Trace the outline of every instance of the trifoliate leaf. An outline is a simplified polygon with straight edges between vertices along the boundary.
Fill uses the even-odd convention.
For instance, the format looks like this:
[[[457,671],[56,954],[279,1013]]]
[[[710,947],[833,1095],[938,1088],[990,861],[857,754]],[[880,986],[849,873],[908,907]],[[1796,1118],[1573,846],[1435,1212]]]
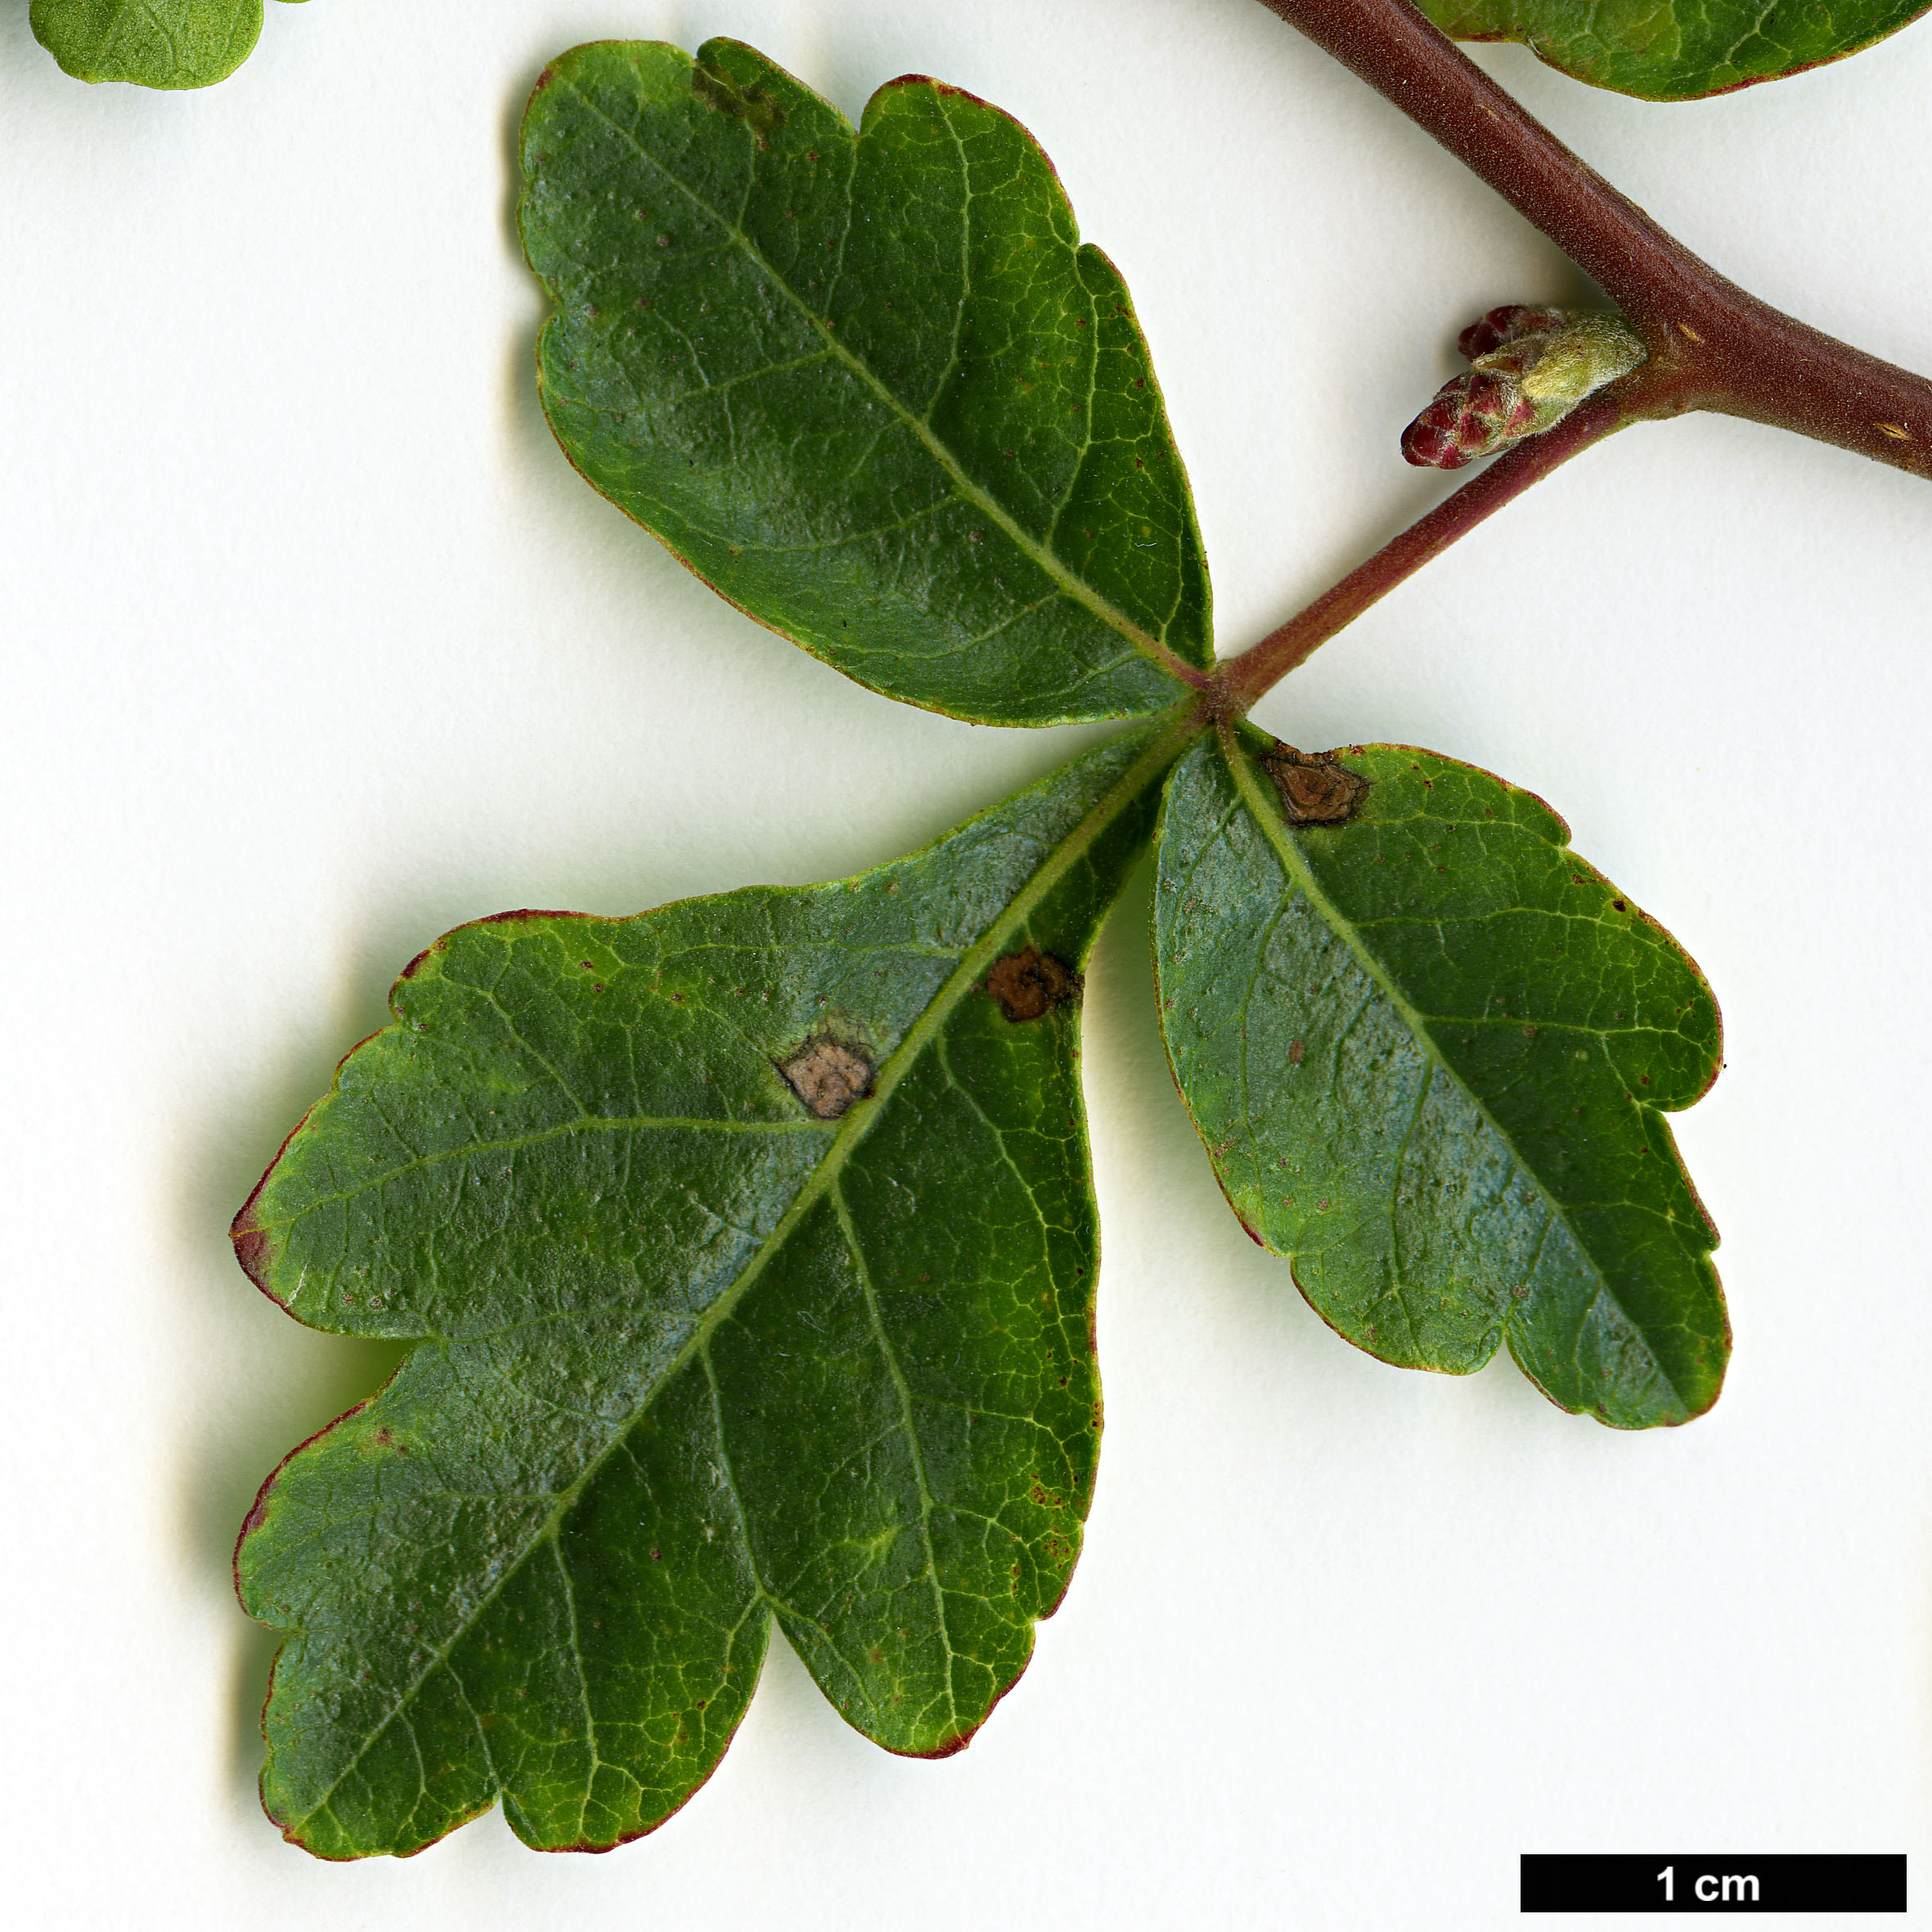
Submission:
[[[1339,1333],[1387,1362],[1462,1373],[1481,1367],[1501,1343],[1554,1402],[1624,1428],[1683,1422],[1716,1400],[1728,1351],[1728,1328],[1710,1251],[1716,1241],[1661,1117],[1700,1098],[1719,1067],[1719,1018],[1705,979],[1676,942],[1567,847],[1567,827],[1536,798],[1475,768],[1409,748],[1376,744],[1310,759],[1248,730],[1192,748],[1170,776],[1159,830],[1155,936],[1161,1021],[1175,1077],[1231,1204],[1255,1239],[1290,1260],[1301,1291]]]
[[[1545,62],[1585,83],[1644,98],[1664,100],[1696,99],[1784,77],[1859,52],[1918,18],[1929,9],[1926,0],[1418,0],[1423,11],[1455,39],[1521,41]]]
[[[523,243],[558,308],[538,348],[544,408],[561,445],[583,475],[741,609],[864,683],[897,699],[982,721],[1031,724],[1151,713],[1179,695],[1175,671],[1211,660],[1209,585],[1189,492],[1139,330],[1117,270],[1078,232],[1054,169],[1023,128],[973,96],[914,76],[875,93],[857,133],[836,109],[749,47],[713,40],[696,58],[657,43],[580,47],[546,70],[523,123]]]
[[[67,73],[88,82],[127,81],[160,90],[202,88],[225,79],[248,57],[262,31],[264,0],[34,0],[30,16],[33,32]]]
[[[311,1327],[415,1344],[384,1390],[295,1452],[264,1485],[237,1547],[237,1584],[249,1613],[286,1633],[265,1713],[264,1804],[290,1838],[330,1858],[413,1851],[496,1802],[530,1844],[599,1849],[652,1829],[710,1775],[747,1705],[775,1615],[824,1692],[857,1729],[894,1751],[937,1756],[960,1748],[1018,1677],[1071,1575],[1092,1489],[1100,1417],[1092,1336],[1097,1238],[1077,1072],[1081,964],[1150,825],[1160,778],[1185,733],[1155,725],[1107,745],[912,857],[836,885],[745,890],[622,919],[523,912],[457,929],[412,964],[394,991],[395,1023],[353,1053],[236,1221],[237,1251],[261,1287]]]

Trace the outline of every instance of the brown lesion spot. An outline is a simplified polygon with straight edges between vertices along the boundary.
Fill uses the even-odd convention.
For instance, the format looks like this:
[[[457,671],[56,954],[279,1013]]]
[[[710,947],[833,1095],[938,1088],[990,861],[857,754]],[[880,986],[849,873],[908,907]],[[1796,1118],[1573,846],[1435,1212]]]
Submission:
[[[1369,780],[1339,762],[1337,752],[1307,754],[1280,742],[1260,760],[1276,785],[1288,824],[1296,826],[1335,825],[1345,823],[1355,817],[1369,789]]]
[[[1065,962],[1030,945],[1018,952],[1000,958],[989,972],[984,990],[1000,1004],[1009,1023],[1036,1020],[1053,1009],[1078,998],[1083,988],[1084,979]]]
[[[874,1072],[873,1060],[858,1048],[826,1034],[812,1037],[789,1058],[775,1063],[779,1072],[811,1114],[820,1119],[836,1119],[870,1093]]]

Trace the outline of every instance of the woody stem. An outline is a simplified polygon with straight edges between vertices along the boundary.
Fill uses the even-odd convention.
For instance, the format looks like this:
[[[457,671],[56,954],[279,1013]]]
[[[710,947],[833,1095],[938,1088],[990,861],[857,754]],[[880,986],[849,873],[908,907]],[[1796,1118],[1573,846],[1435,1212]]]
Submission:
[[[1556,427],[1519,443],[1300,613],[1216,672],[1203,711],[1220,719],[1239,715],[1319,647],[1416,570],[1564,461],[1626,424],[1706,409],[1764,422],[1842,447],[1920,476],[1932,478],[1932,382],[1844,344],[1774,309],[1720,276],[1588,166],[1489,79],[1407,0],[1263,0],[1263,3],[1355,72],[1508,200],[1604,288],[1644,343],[1651,360],[1586,402]]]
[[[1436,555],[1569,458],[1645,413],[1644,369],[1592,396],[1551,429],[1515,445],[1300,613],[1220,668],[1212,687],[1209,709],[1220,717],[1242,714],[1319,646]]]
[[[1651,357],[1645,414],[1664,416],[1703,408],[1764,421],[1849,449],[1918,475],[1932,479],[1932,381],[1853,348],[1774,309],[1718,274],[1589,168],[1470,61],[1408,0],[1263,0],[1264,4],[1346,65],[1504,197],[1604,288],[1645,342]]]

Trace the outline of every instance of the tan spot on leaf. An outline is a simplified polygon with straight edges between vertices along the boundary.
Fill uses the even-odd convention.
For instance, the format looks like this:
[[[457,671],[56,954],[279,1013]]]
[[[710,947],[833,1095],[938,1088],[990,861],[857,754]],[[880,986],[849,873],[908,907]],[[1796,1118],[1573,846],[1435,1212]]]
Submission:
[[[1370,787],[1368,780],[1337,762],[1337,753],[1305,754],[1280,743],[1262,761],[1274,782],[1289,824],[1296,826],[1340,824],[1355,818]]]
[[[778,1070],[811,1114],[820,1119],[836,1119],[870,1091],[874,1072],[873,1062],[859,1049],[827,1034],[811,1038],[791,1058],[776,1063]]]

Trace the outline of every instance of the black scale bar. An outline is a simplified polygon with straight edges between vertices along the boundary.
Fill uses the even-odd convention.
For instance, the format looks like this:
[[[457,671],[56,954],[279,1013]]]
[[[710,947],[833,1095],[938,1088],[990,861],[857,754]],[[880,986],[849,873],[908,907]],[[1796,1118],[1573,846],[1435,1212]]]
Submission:
[[[1904,1912],[1907,1909],[1907,1859],[1904,1854],[1522,1854],[1521,1861],[1521,1910],[1525,1912]]]

